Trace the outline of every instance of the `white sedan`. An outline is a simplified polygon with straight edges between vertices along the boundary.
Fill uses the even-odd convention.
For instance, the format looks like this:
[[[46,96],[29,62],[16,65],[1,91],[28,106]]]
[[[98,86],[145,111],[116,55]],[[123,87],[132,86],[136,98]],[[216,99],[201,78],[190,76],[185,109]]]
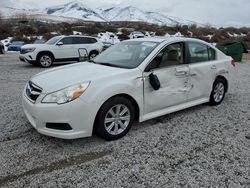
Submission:
[[[72,139],[91,136],[94,133],[107,140],[114,140],[125,136],[135,121],[141,122],[170,113],[204,103],[209,103],[212,105],[218,105],[223,101],[225,94],[229,88],[230,76],[235,64],[231,57],[225,55],[213,46],[200,40],[184,38],[169,37],[167,38],[149,38],[130,40],[119,43],[108,49],[91,61],[87,62],[64,66],[46,71],[38,74],[31,78],[25,87],[22,98],[24,111],[28,119],[34,128],[42,134],[65,139]]]

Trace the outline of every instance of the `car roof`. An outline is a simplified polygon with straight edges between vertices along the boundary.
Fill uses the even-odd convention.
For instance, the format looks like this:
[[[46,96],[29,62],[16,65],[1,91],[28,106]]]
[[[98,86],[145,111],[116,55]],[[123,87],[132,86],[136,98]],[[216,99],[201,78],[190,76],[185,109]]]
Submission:
[[[61,37],[82,37],[95,38],[96,40],[96,37],[89,36],[85,35],[64,35]]]
[[[152,42],[156,42],[161,43],[166,41],[167,42],[183,41],[191,41],[198,42],[207,43],[203,41],[202,40],[193,38],[179,37],[171,37],[173,36],[163,37],[157,36],[155,37],[139,38],[135,39],[131,39],[129,40],[138,41]]]

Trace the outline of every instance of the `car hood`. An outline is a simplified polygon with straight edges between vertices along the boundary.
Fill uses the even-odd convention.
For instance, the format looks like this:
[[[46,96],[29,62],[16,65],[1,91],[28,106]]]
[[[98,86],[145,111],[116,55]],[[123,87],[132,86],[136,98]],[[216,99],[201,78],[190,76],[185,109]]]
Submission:
[[[36,48],[43,47],[50,46],[52,45],[44,44],[27,44],[23,46],[22,45],[22,49],[32,48]]]
[[[80,62],[82,63],[78,63],[70,65],[63,66],[58,68],[54,68],[47,71],[42,72],[32,77],[31,80],[32,82],[43,89],[43,93],[48,93],[56,91],[78,83],[91,81],[91,82],[99,79],[103,79],[112,76],[121,74],[127,71],[129,71],[129,69],[125,69],[106,66],[85,62]]]

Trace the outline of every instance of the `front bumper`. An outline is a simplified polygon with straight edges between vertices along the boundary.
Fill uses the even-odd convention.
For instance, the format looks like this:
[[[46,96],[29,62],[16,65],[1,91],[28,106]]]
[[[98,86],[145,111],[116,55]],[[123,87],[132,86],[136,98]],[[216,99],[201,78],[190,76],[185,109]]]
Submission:
[[[20,54],[19,57],[20,61],[33,64],[36,63],[35,57],[32,56],[34,55],[28,54]]]
[[[22,100],[24,112],[27,118],[33,127],[40,133],[49,136],[65,139],[73,139],[85,137],[88,137],[92,135],[93,126],[96,113],[96,111],[93,104],[89,104],[85,102],[79,98],[72,102],[60,105],[56,104],[44,104],[40,102],[44,96],[44,94],[40,95],[35,103],[29,100],[24,90],[22,97]],[[58,123],[67,124],[71,126],[72,130],[60,130],[48,128],[46,126],[47,123]]]

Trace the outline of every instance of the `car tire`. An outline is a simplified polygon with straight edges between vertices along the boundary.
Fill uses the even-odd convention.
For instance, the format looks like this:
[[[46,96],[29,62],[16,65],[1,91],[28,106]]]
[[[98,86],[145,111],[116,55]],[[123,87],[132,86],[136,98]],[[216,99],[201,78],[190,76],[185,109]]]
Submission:
[[[1,48],[0,50],[0,54],[4,54],[5,52],[4,48]]]
[[[97,52],[90,52],[89,56],[89,60],[90,60],[96,57],[99,53]]]
[[[53,59],[52,55],[46,53],[42,53],[44,54],[39,55],[37,59],[39,65],[44,68],[48,68],[52,66],[53,62]]]
[[[97,115],[95,120],[94,133],[104,139],[109,141],[114,140],[121,138],[127,134],[131,127],[134,121],[135,115],[135,111],[133,105],[130,100],[127,99],[123,97],[117,96],[119,97],[114,97],[105,102],[100,109]]]
[[[210,98],[209,104],[212,106],[218,105],[221,104],[225,96],[226,90],[226,82],[225,80],[221,78],[217,78],[213,84],[213,88],[211,93]]]

